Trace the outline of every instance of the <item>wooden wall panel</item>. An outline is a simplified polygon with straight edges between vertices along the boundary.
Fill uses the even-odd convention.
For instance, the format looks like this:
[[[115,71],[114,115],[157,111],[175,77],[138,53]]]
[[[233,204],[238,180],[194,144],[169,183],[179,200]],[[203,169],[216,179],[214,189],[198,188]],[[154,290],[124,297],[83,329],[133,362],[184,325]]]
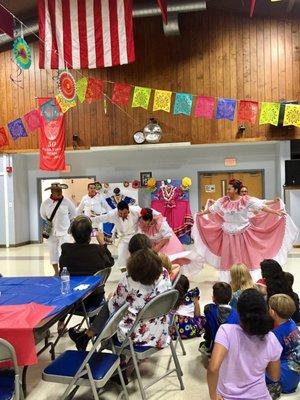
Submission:
[[[136,63],[126,66],[96,70],[73,71],[73,75],[77,79],[84,75],[98,78],[110,82],[121,82],[148,87],[210,96],[267,101],[300,99],[300,21],[296,19],[285,20],[255,17],[251,19],[239,15],[207,12],[180,16],[181,35],[177,37],[164,37],[161,20],[157,18],[140,19],[135,21]],[[177,116],[163,112],[152,112],[153,97],[152,93],[149,110],[133,109],[129,105],[121,109],[113,105],[108,100],[105,109],[103,99],[89,104],[80,104],[66,113],[66,147],[72,146],[72,134],[78,133],[81,147],[133,144],[132,136],[133,132],[144,127],[150,117],[155,116],[163,128],[163,142],[190,141],[194,144],[203,143],[300,138],[300,130],[256,125],[247,127],[245,134],[240,137],[237,133],[238,124],[236,120],[232,122],[200,119],[193,116]],[[37,106],[36,96],[53,96],[57,91],[56,85],[53,79],[57,71],[44,71],[38,69],[38,43],[31,43],[33,54],[33,64],[30,70],[23,73],[22,78],[23,90],[10,82],[10,75],[16,76],[16,66],[10,61],[10,51],[0,53],[0,126],[4,126],[10,121],[24,114]],[[38,148],[38,132],[33,132],[27,137],[14,142],[10,140],[9,148],[3,150],[33,150]],[[107,82],[107,96],[111,98],[112,84]]]

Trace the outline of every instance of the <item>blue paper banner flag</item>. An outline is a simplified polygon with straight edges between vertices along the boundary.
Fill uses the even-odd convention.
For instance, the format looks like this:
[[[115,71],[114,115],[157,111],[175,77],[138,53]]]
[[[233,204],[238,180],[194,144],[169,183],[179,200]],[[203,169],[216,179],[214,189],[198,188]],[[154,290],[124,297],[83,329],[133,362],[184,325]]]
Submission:
[[[19,118],[13,121],[12,121],[7,125],[10,133],[13,140],[16,140],[21,137],[28,137],[27,132],[21,119],[22,118]]]
[[[226,119],[232,121],[234,120],[236,105],[236,100],[232,99],[223,98],[219,98],[217,104],[216,119]]]
[[[174,105],[174,109],[173,113],[174,115],[183,114],[188,116],[191,115],[193,97],[191,94],[185,93],[176,93],[175,101]]]

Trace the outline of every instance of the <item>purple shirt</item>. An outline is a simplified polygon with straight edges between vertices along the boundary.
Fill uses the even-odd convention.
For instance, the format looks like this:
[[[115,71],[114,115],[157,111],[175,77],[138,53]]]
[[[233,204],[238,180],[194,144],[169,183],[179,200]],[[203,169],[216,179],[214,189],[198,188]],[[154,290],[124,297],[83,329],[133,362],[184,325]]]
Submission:
[[[270,400],[271,398],[268,392],[265,381],[265,371],[269,362],[279,360],[282,350],[281,346],[274,334],[270,331],[262,340],[257,336],[248,335],[239,325],[224,324],[219,327],[216,337],[215,342],[220,344],[226,348],[228,352],[224,359],[220,368],[217,392],[223,396],[224,400]]]

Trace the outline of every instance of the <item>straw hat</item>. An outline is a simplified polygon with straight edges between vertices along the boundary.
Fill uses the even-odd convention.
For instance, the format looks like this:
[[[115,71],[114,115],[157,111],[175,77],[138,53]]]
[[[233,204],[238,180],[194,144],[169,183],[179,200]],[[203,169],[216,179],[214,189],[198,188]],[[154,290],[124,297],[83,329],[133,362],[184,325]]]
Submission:
[[[56,182],[54,183],[52,183],[50,187],[46,188],[45,191],[49,190],[62,189],[67,189],[68,187],[68,185],[67,184],[63,184]]]

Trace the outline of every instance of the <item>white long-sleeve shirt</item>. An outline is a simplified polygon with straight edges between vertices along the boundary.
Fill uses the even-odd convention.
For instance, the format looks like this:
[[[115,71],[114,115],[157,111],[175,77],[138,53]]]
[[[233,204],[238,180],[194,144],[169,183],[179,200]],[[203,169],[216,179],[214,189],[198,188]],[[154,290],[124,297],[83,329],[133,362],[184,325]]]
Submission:
[[[103,223],[107,222],[114,223],[120,238],[125,241],[129,241],[132,236],[138,232],[138,221],[140,217],[140,213],[141,209],[139,206],[129,206],[129,213],[126,219],[123,220],[118,214],[118,209],[111,210],[106,214],[101,215],[94,218],[97,223]]]
[[[77,211],[77,215],[83,214],[90,218],[91,215],[91,211],[92,211],[97,214],[101,214],[106,212],[110,210],[110,208],[104,198],[101,194],[96,194],[93,198],[88,195],[83,196],[83,197],[79,205],[76,210]]]
[[[57,210],[55,215],[52,221],[53,227],[51,235],[56,236],[62,236],[67,235],[71,220],[76,217],[76,210],[74,205],[70,199],[64,197],[60,205]],[[58,201],[53,201],[50,197],[41,204],[40,209],[40,214],[42,218],[46,220],[49,219]]]

